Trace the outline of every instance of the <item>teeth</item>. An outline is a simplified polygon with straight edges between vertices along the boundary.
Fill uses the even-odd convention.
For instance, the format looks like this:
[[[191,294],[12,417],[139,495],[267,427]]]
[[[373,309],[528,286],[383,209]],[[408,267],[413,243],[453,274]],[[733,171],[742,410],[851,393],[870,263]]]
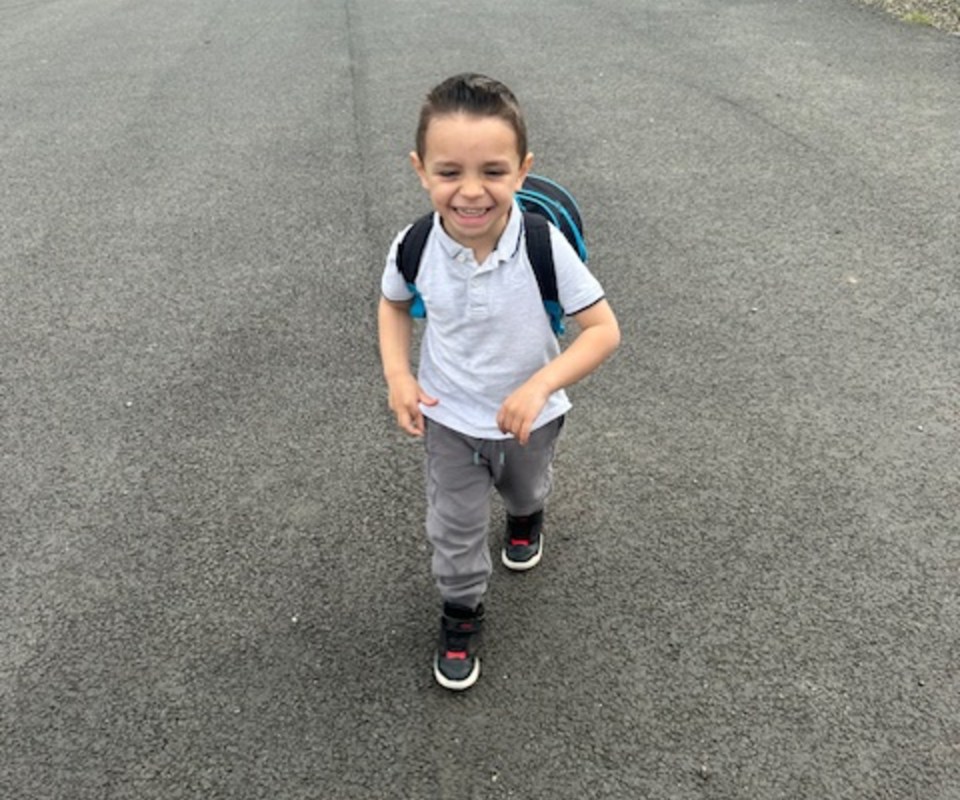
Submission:
[[[480,208],[459,208],[458,213],[465,216],[481,216],[486,213],[486,209]]]

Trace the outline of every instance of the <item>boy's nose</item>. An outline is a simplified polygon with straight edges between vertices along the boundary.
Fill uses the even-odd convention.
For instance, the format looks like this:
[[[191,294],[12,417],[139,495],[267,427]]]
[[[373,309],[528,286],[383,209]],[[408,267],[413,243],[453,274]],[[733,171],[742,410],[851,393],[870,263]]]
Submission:
[[[481,179],[474,177],[465,177],[462,182],[460,188],[460,195],[467,197],[480,197],[483,193],[483,185]]]

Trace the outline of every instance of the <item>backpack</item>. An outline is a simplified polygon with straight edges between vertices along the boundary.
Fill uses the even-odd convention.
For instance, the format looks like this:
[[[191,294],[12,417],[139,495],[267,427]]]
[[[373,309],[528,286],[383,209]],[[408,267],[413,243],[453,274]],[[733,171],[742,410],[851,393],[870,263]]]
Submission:
[[[528,176],[515,196],[523,214],[527,254],[535,275],[547,315],[554,333],[559,336],[564,333],[563,317],[565,312],[559,302],[554,262],[550,242],[549,224],[556,226],[577,252],[581,260],[586,263],[588,255],[583,236],[582,222],[576,201],[564,187],[544,177],[532,174]],[[396,260],[398,267],[414,297],[410,312],[412,316],[419,318],[426,317],[422,299],[416,289],[415,281],[426,242],[434,224],[432,211],[416,220],[398,245]]]

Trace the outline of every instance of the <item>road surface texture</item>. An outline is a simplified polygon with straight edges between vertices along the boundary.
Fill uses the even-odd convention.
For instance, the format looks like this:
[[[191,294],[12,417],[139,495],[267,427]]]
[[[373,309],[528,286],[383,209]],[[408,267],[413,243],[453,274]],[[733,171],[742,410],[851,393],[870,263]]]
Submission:
[[[958,431],[960,208],[960,39],[841,0],[474,0],[277,0],[3,0],[0,4],[0,602],[0,797],[16,800],[643,798],[679,800],[960,799],[960,435]],[[462,69],[489,72],[513,86],[528,112],[538,169],[571,186],[582,202],[592,264],[622,322],[625,342],[612,363],[573,390],[542,566],[530,575],[494,574],[481,682],[460,696],[435,687],[429,667],[439,616],[422,528],[421,445],[397,431],[387,408],[374,338],[379,276],[391,236],[428,205],[407,161],[420,98],[437,81]]]

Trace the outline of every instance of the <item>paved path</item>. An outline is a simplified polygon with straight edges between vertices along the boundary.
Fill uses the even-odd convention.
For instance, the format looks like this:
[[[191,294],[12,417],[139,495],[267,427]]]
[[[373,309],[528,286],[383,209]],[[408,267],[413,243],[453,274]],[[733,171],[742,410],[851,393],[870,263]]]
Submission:
[[[0,646],[0,797],[27,800],[586,798],[917,798],[960,798],[960,436],[958,430],[960,40],[839,1],[625,0],[507,2],[263,0],[4,0],[0,6]],[[373,335],[378,276],[389,237],[426,204],[406,162],[419,98],[434,81],[463,68],[484,70],[512,84],[528,110],[539,168],[573,187],[584,204],[593,264],[623,322],[625,342],[614,362],[575,390],[543,566],[529,576],[495,575],[482,683],[460,697],[434,687],[428,666],[437,614],[421,532],[420,447],[395,431],[385,407]]]

